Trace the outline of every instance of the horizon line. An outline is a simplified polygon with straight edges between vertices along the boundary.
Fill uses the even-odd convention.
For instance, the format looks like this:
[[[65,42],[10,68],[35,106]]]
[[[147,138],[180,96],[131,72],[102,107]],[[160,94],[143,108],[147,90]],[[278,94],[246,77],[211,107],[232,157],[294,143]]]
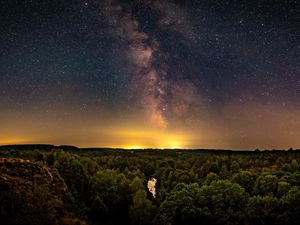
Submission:
[[[209,150],[216,151],[214,150],[223,151],[273,151],[286,151],[293,150],[293,151],[297,150],[299,151],[300,149],[291,147],[287,148],[278,149],[272,148],[273,149],[265,148],[261,148],[245,149],[241,149],[213,148],[163,148],[155,147],[135,148],[115,147],[106,147],[108,146],[100,147],[79,147],[75,145],[64,144],[62,145],[48,144],[50,143],[45,144],[41,143],[29,143],[25,144],[7,144],[1,145],[0,143],[0,147],[25,146],[46,146],[58,148],[63,147],[61,148],[66,148],[87,149],[101,149],[130,150]]]

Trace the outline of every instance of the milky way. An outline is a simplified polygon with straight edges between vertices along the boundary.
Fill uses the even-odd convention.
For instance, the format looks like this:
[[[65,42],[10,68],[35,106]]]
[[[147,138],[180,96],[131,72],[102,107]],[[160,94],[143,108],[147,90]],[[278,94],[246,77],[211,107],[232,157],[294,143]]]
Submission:
[[[208,1],[142,0],[128,1],[124,0],[48,1],[17,0],[2,3],[0,12],[0,144],[37,143],[70,144],[81,146],[116,147],[179,148],[223,148],[240,149],[300,147],[300,5],[298,1]]]
[[[170,71],[169,66],[166,61],[167,53],[163,52],[160,47],[160,42],[153,36],[151,36],[145,32],[140,31],[141,26],[138,20],[134,16],[126,4],[122,4],[116,1],[104,2],[101,8],[105,8],[107,23],[109,27],[109,33],[120,42],[125,43],[125,56],[127,60],[125,67],[129,67],[127,72],[131,77],[131,84],[136,90],[138,95],[140,95],[139,103],[143,106],[151,121],[160,128],[167,128],[168,124],[168,114],[183,116],[186,112],[191,102],[193,97],[190,92],[193,88],[191,83],[183,82],[178,82],[174,84],[175,75]],[[150,2],[138,2],[139,6],[144,7],[148,7],[155,12],[159,12],[159,19],[156,26],[176,23],[178,19],[176,14],[182,12],[177,8],[168,9],[170,14],[164,15],[160,15],[165,6],[169,6],[169,3]],[[181,34],[181,29],[175,32]]]

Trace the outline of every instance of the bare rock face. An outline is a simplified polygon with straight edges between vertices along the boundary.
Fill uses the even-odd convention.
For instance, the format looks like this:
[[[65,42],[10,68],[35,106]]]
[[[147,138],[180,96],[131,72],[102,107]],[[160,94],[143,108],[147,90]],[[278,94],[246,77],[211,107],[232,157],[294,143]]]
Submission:
[[[148,180],[147,185],[148,190],[152,195],[155,199],[156,197],[156,186],[157,180],[156,178],[152,178]]]

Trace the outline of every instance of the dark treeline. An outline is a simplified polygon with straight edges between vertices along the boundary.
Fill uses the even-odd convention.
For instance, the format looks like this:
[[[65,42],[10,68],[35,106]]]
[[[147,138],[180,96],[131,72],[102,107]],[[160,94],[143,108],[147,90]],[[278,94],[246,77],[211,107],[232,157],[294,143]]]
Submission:
[[[197,150],[193,151],[173,150],[154,150],[80,149],[70,146],[57,147],[48,145],[42,146],[10,146],[0,147],[1,168],[0,183],[0,223],[5,225],[18,224],[80,224],[103,225],[126,224],[138,225],[145,224],[163,225],[196,224],[216,225],[227,224],[263,225],[268,224],[300,224],[300,172],[299,168],[300,154],[299,150],[279,151],[258,151],[249,152]],[[152,178],[157,179],[155,198],[147,188],[147,181]]]

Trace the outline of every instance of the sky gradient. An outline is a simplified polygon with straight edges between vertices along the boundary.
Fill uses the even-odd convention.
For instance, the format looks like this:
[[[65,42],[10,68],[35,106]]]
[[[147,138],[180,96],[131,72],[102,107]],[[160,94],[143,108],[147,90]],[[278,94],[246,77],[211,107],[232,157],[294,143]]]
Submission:
[[[111,0],[61,0],[15,0],[1,3],[0,11],[0,145],[32,143],[67,144],[85,147],[162,148],[283,149],[300,147],[300,1],[248,1],[244,0],[208,1],[135,0],[131,1]]]

